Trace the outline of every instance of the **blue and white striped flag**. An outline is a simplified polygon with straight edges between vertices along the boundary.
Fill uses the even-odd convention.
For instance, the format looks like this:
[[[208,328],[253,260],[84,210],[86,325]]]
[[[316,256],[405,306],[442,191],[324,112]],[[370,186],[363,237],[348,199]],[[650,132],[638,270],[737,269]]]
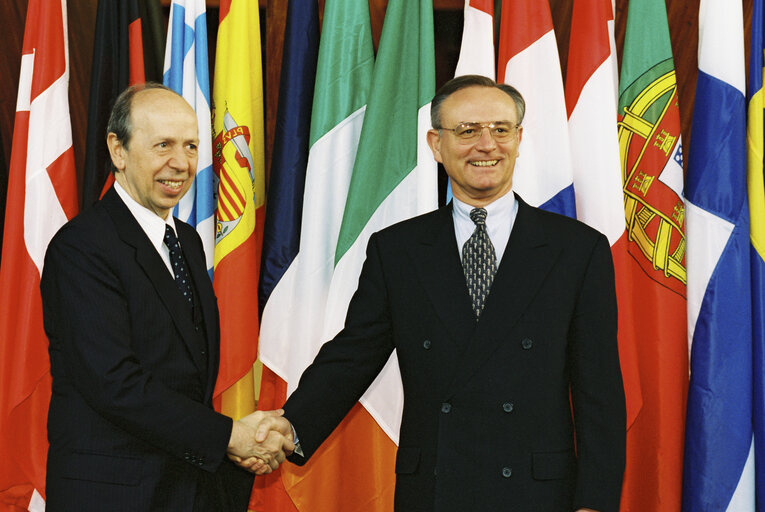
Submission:
[[[173,215],[195,227],[203,242],[206,258],[206,264],[211,280],[213,275],[215,222],[214,221],[214,175],[212,165],[212,138],[206,15],[204,0],[173,0],[170,13],[164,67],[163,83],[183,96],[194,109],[197,115],[199,131],[198,163],[196,177],[192,186],[175,208]]]
[[[752,338],[749,227],[749,210],[747,196],[745,69],[742,5],[740,0],[701,0],[699,15],[699,65],[688,172],[685,180],[688,278],[688,334],[691,347],[691,377],[688,396],[683,487],[683,511],[755,511],[754,449],[752,425]]]

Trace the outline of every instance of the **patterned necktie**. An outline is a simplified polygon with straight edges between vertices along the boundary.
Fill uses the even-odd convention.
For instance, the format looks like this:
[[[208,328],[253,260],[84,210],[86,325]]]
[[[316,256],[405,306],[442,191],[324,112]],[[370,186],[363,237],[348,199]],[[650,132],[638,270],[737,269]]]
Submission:
[[[190,278],[182,252],[177,238],[172,228],[167,224],[164,238],[164,242],[168,248],[176,284],[192,308],[193,308],[193,296]]]
[[[470,213],[471,220],[476,224],[476,228],[471,236],[464,244],[462,250],[462,261],[467,284],[473,307],[477,320],[480,316],[491,287],[496,271],[496,253],[487,232],[485,223],[487,212],[485,208],[473,208]]]

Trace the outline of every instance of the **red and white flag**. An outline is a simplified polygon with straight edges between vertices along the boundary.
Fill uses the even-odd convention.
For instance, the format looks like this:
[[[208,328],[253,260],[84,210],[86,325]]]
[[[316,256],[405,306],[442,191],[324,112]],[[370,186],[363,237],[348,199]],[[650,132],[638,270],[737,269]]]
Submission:
[[[41,300],[39,288],[44,256],[49,241],[60,227],[77,212],[78,203],[68,99],[69,73],[65,0],[29,0],[24,39],[9,177],[0,280],[0,374],[0,508],[12,510],[43,510],[47,444],[46,425],[51,381],[46,337],[43,329]]]
[[[617,54],[614,38],[614,13],[612,0],[574,0],[565,89],[572,157],[574,185],[576,193],[577,218],[602,232],[608,237],[614,259],[619,307],[619,347],[627,404],[627,426],[631,425],[642,405],[639,374],[636,366],[634,315],[626,313],[633,311],[631,287],[631,272],[625,262],[627,238],[625,227],[623,186],[617,126],[618,86]]]
[[[614,37],[614,19],[611,0],[574,0],[565,91],[571,146],[573,174],[577,203],[577,217],[607,235],[612,246],[624,233],[622,183],[617,131],[618,73]]]
[[[494,25],[494,0],[465,0],[463,33],[460,53],[454,76],[473,74],[481,75],[495,79]]]

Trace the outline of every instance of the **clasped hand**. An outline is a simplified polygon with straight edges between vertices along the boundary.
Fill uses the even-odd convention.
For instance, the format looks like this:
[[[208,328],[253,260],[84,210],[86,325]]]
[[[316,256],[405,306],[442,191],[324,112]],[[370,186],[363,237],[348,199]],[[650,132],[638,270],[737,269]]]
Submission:
[[[294,450],[292,426],[289,421],[281,416],[284,412],[280,409],[272,411],[257,411],[234,422],[227,452],[228,458],[244,469],[259,475],[269,473],[277,468]]]

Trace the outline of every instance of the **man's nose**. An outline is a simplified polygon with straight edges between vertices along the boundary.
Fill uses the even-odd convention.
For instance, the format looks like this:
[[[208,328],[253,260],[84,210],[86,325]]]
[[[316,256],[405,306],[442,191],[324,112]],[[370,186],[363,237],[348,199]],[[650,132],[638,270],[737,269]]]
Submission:
[[[171,168],[181,171],[187,171],[191,167],[191,163],[183,147],[177,147],[171,152],[168,164]]]
[[[496,143],[489,127],[485,126],[482,126],[479,138],[476,143],[476,147],[480,149],[492,149],[496,147]]]

